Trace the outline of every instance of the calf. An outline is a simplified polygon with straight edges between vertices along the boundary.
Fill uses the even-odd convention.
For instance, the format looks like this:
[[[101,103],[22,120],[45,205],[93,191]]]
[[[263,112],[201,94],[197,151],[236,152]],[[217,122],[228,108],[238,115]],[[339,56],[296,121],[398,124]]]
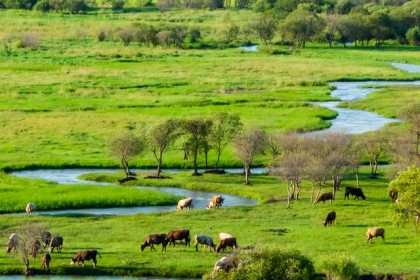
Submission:
[[[39,240],[38,239],[31,241],[31,254],[33,258],[36,258],[38,252],[41,246],[41,244]]]
[[[16,252],[19,241],[19,238],[17,234],[16,233],[12,233],[9,238],[8,241],[8,243],[6,247],[6,252],[9,253],[10,253],[13,248]]]
[[[36,204],[30,203],[27,204],[25,209],[26,213],[27,216],[32,214],[32,212],[34,212],[36,208],[35,205]]]
[[[210,236],[198,234],[195,234],[194,237],[196,251],[198,251],[198,244],[200,244],[204,245],[204,247],[203,251],[205,251],[207,245],[210,248],[209,250],[211,251],[211,249],[215,250],[216,245],[214,244],[212,239]]]
[[[325,201],[330,200],[330,203],[331,205],[334,198],[333,192],[326,192],[328,193],[323,193],[316,201],[316,203],[318,203],[322,201],[325,205]]]
[[[231,247],[232,249],[235,248],[235,250],[238,246],[237,243],[236,238],[232,237],[234,238],[227,238],[220,241],[216,248],[216,253],[218,253],[222,250],[225,251],[226,247]]]
[[[174,247],[175,245],[175,241],[178,240],[185,240],[185,245],[188,246],[186,245],[190,246],[190,231],[187,229],[182,229],[180,230],[174,230],[169,232],[165,240],[166,243],[173,244]]]
[[[141,244],[140,249],[141,247],[141,251],[143,251],[145,247],[149,246],[151,247],[151,251],[154,250],[156,251],[155,247],[154,249],[154,244],[158,245],[161,244],[162,244],[162,251],[166,250],[166,246],[167,244],[166,239],[167,235],[163,233],[161,234],[152,234],[146,237],[146,238],[143,244]]]
[[[51,260],[51,257],[49,253],[46,253],[42,255],[41,260],[41,268],[44,268],[49,269],[49,264]]]
[[[80,261],[82,264],[83,267],[84,265],[84,261],[93,260],[93,267],[96,268],[97,261],[96,258],[97,254],[100,258],[101,257],[98,251],[96,250],[82,250],[84,251],[79,251],[74,258],[71,258],[71,260],[70,264],[75,264],[75,263],[79,264]]]
[[[346,186],[345,189],[345,194],[344,198],[345,198],[349,199],[349,195],[355,196],[354,197],[354,199],[361,197],[364,201],[366,198],[361,188],[358,188]]]
[[[53,252],[54,248],[57,248],[57,251],[60,252],[61,252],[63,244],[63,237],[59,236],[56,236],[51,239],[51,240],[48,252],[51,254]]]
[[[184,210],[182,209],[187,208],[189,209],[193,208],[193,198],[189,197],[184,199],[179,200],[177,205],[176,210]]]
[[[335,211],[331,211],[333,212],[328,213],[327,217],[324,223],[324,227],[328,225],[333,225],[334,222],[336,217],[336,213]]]

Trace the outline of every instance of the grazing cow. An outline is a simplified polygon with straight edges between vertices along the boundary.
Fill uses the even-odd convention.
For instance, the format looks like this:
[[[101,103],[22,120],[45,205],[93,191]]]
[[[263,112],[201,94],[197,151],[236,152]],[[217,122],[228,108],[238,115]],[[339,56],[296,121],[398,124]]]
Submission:
[[[51,257],[49,253],[46,253],[42,255],[41,260],[41,268],[44,268],[49,269],[49,264],[51,260]]]
[[[237,262],[230,256],[224,256],[216,262],[214,266],[213,273],[216,273],[221,269],[227,272],[238,267]]]
[[[232,249],[235,248],[235,249],[239,247],[238,246],[237,243],[236,238],[232,237],[234,238],[227,238],[220,241],[216,248],[216,253],[218,253],[222,250],[223,251],[225,251],[226,247],[231,247]]]
[[[225,239],[228,238],[233,238],[234,236],[228,233],[221,232],[220,234],[219,232],[219,239],[220,241]]]
[[[184,199],[179,200],[177,205],[176,210],[184,210],[182,209],[187,208],[189,209],[193,208],[193,198],[189,197]]]
[[[8,243],[6,247],[6,252],[9,253],[10,253],[13,248],[16,252],[19,241],[19,238],[17,234],[16,233],[12,233],[9,238],[8,241]]]
[[[220,195],[218,196],[213,196],[207,207],[207,209],[216,208],[217,208],[221,207],[224,201],[224,198]]]
[[[56,236],[51,239],[51,240],[48,252],[51,254],[53,252],[54,248],[57,248],[57,251],[60,252],[61,252],[63,244],[63,237],[59,236]]]
[[[330,200],[330,203],[331,205],[334,198],[333,192],[326,192],[328,193],[324,193],[317,199],[316,203],[318,203],[322,201],[325,205],[325,201]]]
[[[176,230],[170,231],[167,235],[165,242],[170,244],[174,244],[172,245],[175,246],[175,241],[178,240],[185,240],[185,245],[188,246],[186,245],[190,246],[190,231],[187,229],[179,229],[181,230]]]
[[[385,229],[384,229],[380,227],[374,227],[372,228],[368,228],[367,232],[366,233],[366,238],[368,243],[371,243],[373,237],[382,237],[384,243],[385,241],[385,236],[384,238]]]
[[[324,227],[328,225],[331,225],[332,226],[335,220],[336,216],[336,212],[334,211],[333,211],[329,213],[328,214],[324,223]]]
[[[146,238],[143,244],[141,244],[140,249],[141,247],[141,251],[143,251],[145,247],[149,246],[151,247],[151,251],[154,250],[156,251],[155,247],[154,249],[154,244],[158,245],[161,244],[162,244],[162,251],[166,250],[166,246],[167,244],[166,239],[167,235],[163,233],[161,234],[152,234],[146,237]]]
[[[46,231],[41,234],[41,241],[44,249],[45,248],[50,244],[52,237],[51,233],[47,231]]]
[[[31,254],[33,258],[36,258],[38,252],[41,246],[41,244],[39,240],[37,239],[31,241]]]
[[[398,191],[394,189],[391,189],[389,192],[389,196],[392,200],[392,202],[396,202],[398,198]]]
[[[200,244],[204,245],[204,247],[203,251],[205,251],[207,245],[208,246],[209,246],[210,249],[209,249],[211,253],[211,249],[215,250],[216,245],[214,244],[212,239],[211,237],[207,235],[195,234],[194,237],[196,251],[198,251],[198,244]]]
[[[349,195],[355,196],[354,197],[354,199],[359,199],[360,196],[364,201],[366,198],[361,188],[358,188],[346,186],[345,189],[345,194],[344,198],[345,198],[349,199]]]
[[[93,260],[93,267],[96,268],[97,261],[96,258],[97,254],[100,258],[101,257],[98,251],[96,250],[82,250],[84,251],[79,251],[74,258],[71,258],[71,260],[70,264],[75,264],[75,263],[79,264],[80,261],[82,264],[83,267],[84,265],[84,261]]]
[[[35,206],[36,205],[32,203],[28,203],[26,206],[25,211],[26,209],[26,214],[27,216],[32,214],[32,212],[34,212],[36,208]]]

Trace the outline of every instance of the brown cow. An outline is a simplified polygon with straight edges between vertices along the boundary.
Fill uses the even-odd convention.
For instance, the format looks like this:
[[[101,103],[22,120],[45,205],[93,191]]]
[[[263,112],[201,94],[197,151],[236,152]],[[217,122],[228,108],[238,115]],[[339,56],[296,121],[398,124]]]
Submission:
[[[154,249],[154,244],[158,245],[161,244],[162,244],[162,251],[166,250],[167,241],[166,240],[167,235],[163,233],[161,234],[152,234],[146,237],[145,241],[144,242],[140,247],[141,251],[143,251],[145,247],[149,246],[151,247],[151,251],[154,250],[156,251],[155,247]]]
[[[31,243],[31,254],[33,258],[36,258],[38,252],[41,246],[41,244],[39,240],[37,238],[36,240],[32,240]]]
[[[96,268],[97,261],[96,258],[97,254],[100,258],[101,257],[98,251],[96,250],[82,250],[84,251],[79,251],[74,258],[71,258],[71,260],[70,264],[75,264],[75,263],[79,264],[80,261],[82,264],[83,267],[84,265],[84,261],[93,260],[93,267]]]
[[[166,238],[165,242],[170,244],[174,244],[172,245],[175,246],[175,241],[178,240],[185,240],[185,245],[188,246],[186,245],[190,246],[190,231],[187,229],[182,229],[178,230],[174,230],[169,232]]]
[[[224,201],[224,199],[221,195],[217,196],[215,196],[217,195],[213,196],[207,207],[207,209],[216,208],[217,208],[221,207]]]
[[[223,251],[225,251],[226,247],[231,247],[232,249],[235,248],[235,249],[238,248],[237,242],[235,237],[231,238],[227,238],[220,241],[216,248],[216,253],[218,253],[222,250]]]
[[[51,257],[49,253],[46,253],[42,255],[41,260],[41,268],[44,268],[49,269],[49,264],[51,260]]]
[[[328,193],[324,193],[317,199],[316,203],[323,201],[325,205],[325,201],[330,200],[330,203],[331,205],[334,198],[333,192],[326,192]]]

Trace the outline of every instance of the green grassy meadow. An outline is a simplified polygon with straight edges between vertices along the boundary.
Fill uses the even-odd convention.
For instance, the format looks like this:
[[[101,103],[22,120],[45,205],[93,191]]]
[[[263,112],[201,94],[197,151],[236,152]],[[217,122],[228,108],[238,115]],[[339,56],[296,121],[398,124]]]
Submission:
[[[291,209],[286,209],[286,185],[270,175],[251,175],[252,186],[245,186],[242,176],[233,174],[192,177],[190,172],[177,173],[172,179],[156,180],[139,179],[137,184],[145,186],[170,186],[234,194],[255,199],[260,203],[256,206],[223,208],[213,211],[202,209],[166,213],[125,216],[97,216],[57,217],[16,215],[11,212],[22,212],[27,201],[35,202],[38,209],[54,209],[146,205],[175,205],[178,197],[129,187],[134,183],[116,187],[85,185],[58,185],[47,181],[17,178],[5,172],[20,169],[78,167],[119,167],[118,160],[111,156],[108,147],[109,140],[127,130],[137,132],[161,119],[169,117],[182,118],[211,115],[216,112],[234,112],[240,116],[245,128],[264,128],[267,132],[310,131],[326,128],[337,113],[309,102],[332,100],[330,81],[392,80],[420,80],[420,73],[410,73],[391,67],[390,62],[420,64],[419,47],[395,46],[344,48],[340,46],[312,45],[290,52],[283,46],[261,47],[259,52],[248,52],[235,48],[181,49],[139,46],[135,43],[125,47],[115,37],[100,43],[95,35],[99,28],[121,28],[144,22],[181,23],[200,26],[209,42],[218,36],[227,18],[244,23],[255,15],[248,11],[204,11],[120,13],[99,12],[82,15],[46,14],[24,11],[0,11],[0,42],[25,32],[38,34],[41,46],[36,50],[18,48],[13,40],[9,54],[0,43],[0,168],[5,171],[0,174],[0,235],[4,245],[9,235],[23,226],[35,224],[64,237],[64,252],[52,254],[51,274],[164,276],[169,277],[199,277],[211,268],[220,255],[178,245],[163,252],[140,251],[139,246],[148,234],[165,233],[176,228],[189,228],[192,234],[199,233],[211,235],[216,240],[219,232],[228,232],[237,237],[239,246],[297,249],[312,259],[318,272],[321,258],[345,254],[353,257],[363,274],[408,274],[420,277],[420,238],[411,225],[400,227],[393,225],[387,190],[389,179],[384,168],[378,179],[369,179],[366,168],[359,176],[367,201],[345,200],[342,189],[333,204],[309,205],[310,186],[305,184],[300,201],[292,203]],[[388,117],[395,117],[400,108],[418,99],[420,87],[387,87],[361,100],[343,106],[377,112]],[[96,248],[103,256],[98,261],[99,268],[94,270],[88,261],[85,268],[68,266],[69,260],[79,249]],[[180,142],[175,144],[164,155],[164,168],[191,167],[192,162],[184,160]],[[23,269],[17,257],[4,252],[0,254],[0,274],[20,274]],[[386,230],[386,244],[376,238],[371,245],[366,244],[364,234],[369,226],[383,226]],[[235,158],[232,147],[228,146],[221,159],[221,167],[240,167],[241,163]],[[135,167],[154,167],[155,162],[150,151],[130,162]],[[121,174],[86,174],[83,179],[114,182]],[[337,225],[324,229],[322,222],[331,210],[337,211]],[[256,165],[265,165],[268,156],[258,157]],[[354,185],[354,173],[342,185]],[[31,266],[40,267],[40,258],[31,260]],[[273,50],[281,50],[288,54],[273,55]],[[210,165],[216,156],[210,152]],[[278,235],[275,230],[285,230],[284,234]],[[259,43],[255,37],[251,43]]]

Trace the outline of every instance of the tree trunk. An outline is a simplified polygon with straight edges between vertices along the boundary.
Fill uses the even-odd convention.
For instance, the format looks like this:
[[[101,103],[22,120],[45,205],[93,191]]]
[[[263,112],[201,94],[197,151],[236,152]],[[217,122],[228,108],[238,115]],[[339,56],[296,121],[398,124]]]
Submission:
[[[315,189],[315,184],[316,183],[312,182],[312,189],[310,199],[310,204],[313,204],[314,195]]]
[[[219,168],[220,154],[222,153],[218,152],[217,156],[216,165],[215,163],[215,168],[218,169]]]
[[[246,163],[244,166],[245,179],[245,183],[248,185],[250,184],[249,179],[249,167]]]
[[[319,189],[314,200],[313,204],[315,204],[318,198],[321,191],[321,186],[319,186]]]
[[[199,175],[198,171],[197,160],[198,153],[197,149],[195,149],[193,157],[193,163],[194,171],[193,175],[195,176]]]
[[[160,178],[161,176],[161,168],[163,153],[163,151],[160,151],[158,160],[157,171],[157,177]]]

